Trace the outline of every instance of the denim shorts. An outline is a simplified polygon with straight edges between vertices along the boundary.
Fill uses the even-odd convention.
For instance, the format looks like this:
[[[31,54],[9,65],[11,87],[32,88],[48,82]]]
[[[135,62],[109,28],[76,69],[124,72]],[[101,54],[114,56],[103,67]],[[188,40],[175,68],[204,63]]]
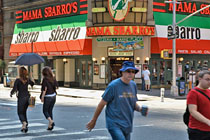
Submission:
[[[112,138],[112,140],[130,140],[130,133],[127,133],[125,132],[121,129],[117,127],[113,127],[115,128],[108,129],[109,132]]]

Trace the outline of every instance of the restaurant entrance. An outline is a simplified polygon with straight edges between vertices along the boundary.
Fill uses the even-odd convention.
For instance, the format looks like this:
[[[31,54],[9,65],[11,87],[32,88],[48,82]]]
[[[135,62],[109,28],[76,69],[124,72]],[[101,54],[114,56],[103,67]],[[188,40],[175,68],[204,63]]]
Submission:
[[[133,61],[133,57],[109,57],[109,67],[110,65],[109,70],[109,82],[110,82],[115,79],[119,78],[121,76],[120,74],[120,70],[122,67],[123,62],[126,61]]]

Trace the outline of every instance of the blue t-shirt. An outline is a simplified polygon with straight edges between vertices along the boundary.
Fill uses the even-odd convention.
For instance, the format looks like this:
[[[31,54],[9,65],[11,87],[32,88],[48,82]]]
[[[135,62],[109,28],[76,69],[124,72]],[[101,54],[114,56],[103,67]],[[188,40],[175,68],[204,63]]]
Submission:
[[[133,118],[134,114],[135,107],[137,99],[137,87],[134,81],[130,81],[130,83],[128,84],[124,83],[119,77],[118,79],[114,80],[109,84],[104,93],[102,96],[103,100],[107,102],[106,111],[106,125],[108,129],[110,129],[116,127],[120,127],[124,132],[129,133],[132,131]]]

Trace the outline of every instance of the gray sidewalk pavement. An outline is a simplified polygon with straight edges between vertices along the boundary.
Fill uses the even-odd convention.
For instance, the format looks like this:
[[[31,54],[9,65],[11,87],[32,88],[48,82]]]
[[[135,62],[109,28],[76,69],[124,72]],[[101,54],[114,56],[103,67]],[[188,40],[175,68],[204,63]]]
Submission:
[[[152,89],[152,90],[148,92],[139,90],[137,95],[139,100],[138,103],[141,104],[148,105],[150,109],[155,108],[161,109],[180,110],[184,111],[186,106],[186,98],[185,96],[179,97],[174,97],[170,94],[170,90],[166,90],[165,93],[165,97],[163,101],[161,100],[160,95],[160,89]],[[101,98],[101,96],[104,92],[104,90],[81,89],[72,88],[59,87],[57,91],[60,100],[57,100],[61,103],[70,103],[68,102],[74,103],[77,105],[96,105],[99,101]],[[10,98],[9,93],[10,95],[11,88],[7,87],[4,87],[3,84],[0,84],[0,98],[3,99],[16,101],[16,97]],[[34,85],[33,89],[29,88],[30,94],[31,92],[32,96],[36,96],[37,102],[40,103],[39,96],[41,92],[41,86],[39,85]]]
[[[58,91],[57,89],[58,96],[72,97],[75,98],[84,98],[97,99],[101,99],[101,95],[103,94],[104,90],[100,90],[86,89],[68,88],[64,87],[59,87]],[[160,89],[151,89],[150,91],[146,91],[138,90],[138,99],[141,100],[147,100],[153,98],[160,98]],[[186,99],[186,96],[182,96],[174,97],[174,96],[170,94],[170,90],[168,89],[165,90],[164,98],[179,99]],[[41,86],[39,85],[34,85],[33,89],[29,88],[29,91],[33,93],[40,94],[41,90]],[[4,87],[3,84],[0,84],[0,89],[9,90],[10,92],[11,88],[9,87]]]

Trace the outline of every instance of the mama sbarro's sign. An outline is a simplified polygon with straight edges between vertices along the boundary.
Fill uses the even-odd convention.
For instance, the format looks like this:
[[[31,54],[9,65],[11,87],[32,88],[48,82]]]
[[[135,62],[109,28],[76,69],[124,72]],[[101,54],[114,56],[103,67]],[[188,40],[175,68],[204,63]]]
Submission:
[[[59,17],[70,16],[85,14],[87,14],[87,9],[88,5],[87,4],[87,0],[82,1],[78,0],[73,0],[71,1],[70,1],[55,5],[49,5],[37,8],[31,9],[26,9],[18,11],[16,11],[16,23],[18,24],[26,22],[30,22],[33,21],[50,19]]]

